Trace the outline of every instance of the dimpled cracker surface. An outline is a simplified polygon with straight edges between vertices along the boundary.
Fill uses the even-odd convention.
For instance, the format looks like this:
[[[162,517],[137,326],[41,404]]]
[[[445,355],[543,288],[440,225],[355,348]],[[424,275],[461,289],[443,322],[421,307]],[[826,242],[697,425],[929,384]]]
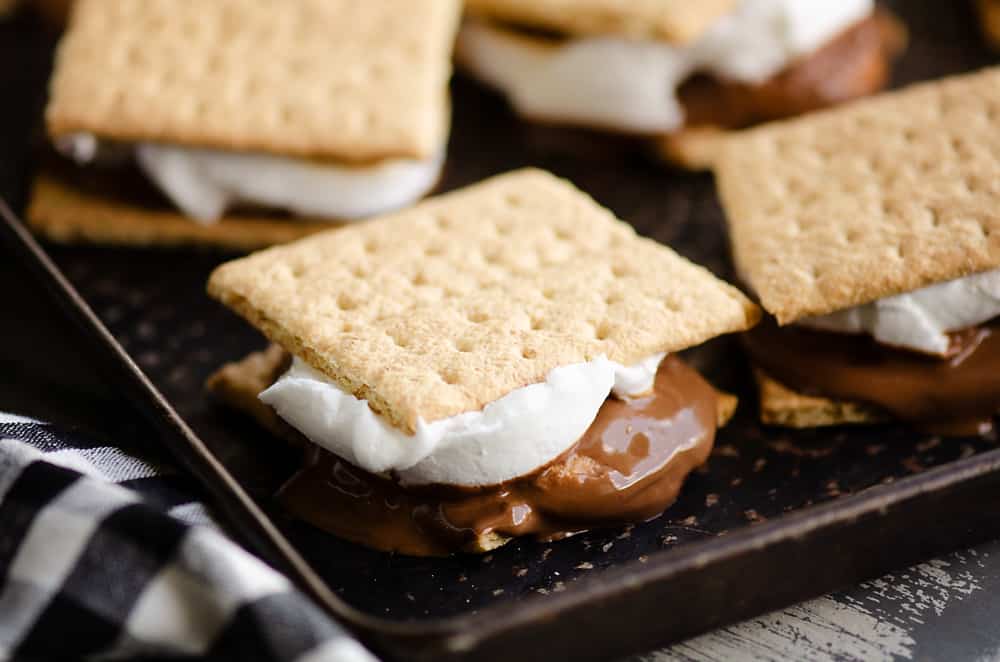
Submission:
[[[126,141],[153,141],[361,162],[393,157],[427,158],[440,150],[447,136],[450,55],[460,11],[459,0],[234,0],[80,0],[58,52],[47,116],[49,132],[54,136],[81,131]]]
[[[577,35],[616,35],[635,38],[650,38],[676,43],[686,43],[698,38],[714,21],[735,7],[736,0],[702,0],[698,2],[687,0],[466,0],[467,11],[476,15]]]
[[[657,352],[682,350],[724,333],[747,329],[760,313],[740,292],[656,242],[638,237],[631,228],[566,182],[538,170],[523,170],[427,201],[411,209],[337,232],[325,233],[222,265],[211,275],[208,292],[241,314],[270,338],[321,371],[399,428],[412,432],[420,418],[427,422],[478,409],[518,388],[543,381],[554,367],[592,360],[602,354],[621,364],[633,364]]]
[[[727,214],[737,270],[759,297],[762,305],[784,325],[807,316],[824,314],[1000,266],[1000,68],[919,85],[832,110],[747,131],[726,141],[715,165],[720,196]]]
[[[83,191],[43,174],[36,179],[26,216],[31,228],[51,240],[63,243],[87,242],[145,246],[197,245],[249,250],[287,242],[334,227],[331,223],[232,214],[213,224],[204,225],[197,223],[175,211],[150,209]]]

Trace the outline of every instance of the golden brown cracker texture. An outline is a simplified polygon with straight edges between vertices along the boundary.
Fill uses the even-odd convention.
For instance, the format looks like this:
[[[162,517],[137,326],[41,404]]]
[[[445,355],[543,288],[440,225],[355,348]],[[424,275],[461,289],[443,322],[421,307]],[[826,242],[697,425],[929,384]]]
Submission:
[[[737,270],[759,297],[764,308],[784,324],[809,316],[826,314],[933,284],[1000,267],[1000,78],[1000,68],[989,69],[918,85],[830,110],[736,134],[725,141],[715,167],[719,191],[728,219]]]
[[[755,377],[758,385],[760,405],[760,421],[765,424],[794,428],[810,428],[850,424],[859,424],[883,422],[887,420],[886,415],[869,406],[859,403],[832,400],[820,397],[800,394],[781,384],[759,370],[755,370]]]
[[[64,243],[85,242],[140,246],[164,246],[199,245],[238,250],[250,250],[288,242],[335,226],[331,224],[284,218],[270,218],[232,214],[215,223],[203,225],[171,209],[150,209],[77,189],[61,180],[43,174],[36,179],[26,216],[29,224],[35,231],[53,241]]]
[[[419,420],[430,422],[482,407],[518,388],[543,381],[553,368],[605,357],[628,366],[656,353],[680,351],[719,335],[748,328],[758,321],[759,311],[739,291],[660,244],[637,236],[634,230],[565,181],[536,169],[507,174],[364,224],[318,235],[222,265],[211,277],[207,291],[246,318],[272,340],[316,368],[402,430],[413,433]]]
[[[51,136],[87,131],[102,138],[131,142],[150,141],[352,162],[370,162],[391,158],[431,158],[441,150],[448,132],[448,82],[451,70],[451,52],[460,14],[459,0],[294,0],[79,0],[57,55],[46,118]]]

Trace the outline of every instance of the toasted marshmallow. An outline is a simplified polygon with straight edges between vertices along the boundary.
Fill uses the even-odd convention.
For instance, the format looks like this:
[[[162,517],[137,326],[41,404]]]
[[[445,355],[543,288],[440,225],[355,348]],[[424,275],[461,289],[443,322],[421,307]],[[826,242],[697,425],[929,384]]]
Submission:
[[[1000,270],[993,270],[959,279],[936,284],[913,292],[901,294],[824,316],[799,320],[799,324],[815,329],[845,333],[868,333],[880,343],[934,355],[945,355],[949,348],[948,332],[961,330],[980,324],[1000,315]]]
[[[544,381],[519,388],[478,410],[427,423],[420,419],[412,436],[394,427],[372,411],[366,401],[358,399],[297,358],[287,372],[259,396],[262,401],[275,409],[279,416],[318,445],[370,473],[395,473],[403,485],[440,484],[474,487],[498,484],[530,473],[556,459],[584,435],[611,392],[620,397],[640,396],[652,390],[657,368],[665,355],[660,353],[632,366],[624,366],[600,357],[588,362],[554,368]]]
[[[519,114],[552,121],[600,127],[624,132],[665,133],[682,127],[685,118],[676,93],[682,83],[696,73],[707,73],[739,82],[759,83],[771,78],[796,59],[817,50],[843,30],[873,13],[874,0],[841,0],[837,2],[817,2],[813,0],[742,0],[734,12],[723,17],[692,45],[676,46],[661,42],[608,37],[573,38],[561,43],[545,42],[478,21],[470,21],[462,28],[457,47],[458,61],[474,75],[505,93]]]
[[[140,143],[134,146],[136,161],[144,172],[184,214],[201,223],[209,224],[218,221],[227,210],[236,204],[243,203],[285,210],[297,215],[341,221],[359,220],[406,206],[420,199],[434,187],[440,176],[444,160],[444,152],[428,160],[389,160],[366,166],[355,166],[268,155],[149,143]],[[81,163],[106,161],[106,155],[115,151],[90,134],[75,134],[59,140],[58,147],[65,153]]]

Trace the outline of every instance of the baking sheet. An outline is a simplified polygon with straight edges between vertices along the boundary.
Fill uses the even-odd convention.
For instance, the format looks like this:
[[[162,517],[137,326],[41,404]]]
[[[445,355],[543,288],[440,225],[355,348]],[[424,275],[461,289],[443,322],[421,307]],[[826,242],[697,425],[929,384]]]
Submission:
[[[635,578],[637,585],[664,579],[654,569],[675,568],[694,549],[731,553],[735,544],[751,544],[747,530],[776,531],[782,522],[807,522],[819,503],[863,503],[866,495],[892,494],[892,485],[914,488],[906,478],[962,460],[986,473],[996,439],[947,439],[917,435],[901,427],[839,428],[796,433],[759,427],[754,416],[753,388],[743,356],[731,340],[719,340],[688,354],[688,360],[721,387],[741,395],[739,416],[721,433],[708,467],[692,475],[677,504],[659,519],[641,525],[595,531],[550,545],[518,540],[489,555],[417,560],[373,552],[287,519],[269,497],[296,467],[297,456],[239,415],[218,407],[203,394],[202,381],[218,366],[265,345],[258,333],[203,295],[204,283],[211,268],[231,256],[218,252],[50,246],[50,253],[120,342],[181,415],[340,597],[365,616],[427,626],[428,633],[449,617],[512,612],[512,605],[568,605],[566,595],[582,601],[593,587]],[[710,176],[667,171],[633,143],[584,133],[525,126],[510,115],[499,98],[459,77],[454,84],[455,123],[443,189],[451,189],[525,164],[543,167],[570,179],[641,231],[730,279],[725,229]],[[0,165],[0,193],[21,202],[32,167],[31,131],[37,129],[52,39],[35,20],[26,19],[0,29],[2,89],[14,91],[3,112],[2,146],[15,157]],[[682,595],[664,609],[676,615],[688,607],[692,620],[669,628],[650,613],[641,624],[648,635],[589,649],[621,651],[700,629],[832,587],[831,582],[859,579],[884,566],[905,562],[921,549],[904,549],[867,563],[860,560],[837,573],[808,572],[817,558],[798,558],[802,574],[815,580],[793,593],[781,586],[751,603],[725,606],[757,580],[732,572],[733,580],[695,587],[714,595],[718,608],[699,610]],[[897,73],[897,84],[973,69],[997,60],[981,43],[967,3],[890,2],[911,28],[912,45]],[[860,529],[831,540],[845,557],[867,553]],[[948,533],[956,545],[987,533],[985,527],[965,536],[948,528],[949,522],[927,522],[927,535]],[[549,636],[587,638],[586,631],[568,629],[564,620]]]

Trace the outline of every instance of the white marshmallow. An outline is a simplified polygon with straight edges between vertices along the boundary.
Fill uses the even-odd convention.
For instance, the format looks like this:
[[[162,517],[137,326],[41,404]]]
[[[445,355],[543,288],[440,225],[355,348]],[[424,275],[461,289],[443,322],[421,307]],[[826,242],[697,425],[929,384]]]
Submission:
[[[690,48],[698,71],[714,74],[722,78],[749,83],[761,83],[777,74],[795,60],[815,52],[843,31],[871,14],[874,9],[874,0],[743,0],[735,11],[719,20],[702,39]]]
[[[975,326],[1000,315],[1000,270],[994,270],[959,279],[936,284],[913,292],[901,294],[824,316],[808,318],[797,322],[804,326],[821,330],[848,333],[867,333],[883,344],[941,356],[947,352],[949,343],[946,333]]]
[[[593,38],[572,40],[563,45],[548,48],[530,44],[518,36],[484,23],[469,22],[462,29],[456,50],[461,64],[472,74],[505,94],[516,111],[525,117],[632,132],[658,132],[675,128],[682,123],[682,112],[672,91],[688,73],[687,63],[668,45],[646,41],[627,41],[611,38]]]
[[[526,475],[552,461],[575,444],[591,424],[612,390],[619,396],[638,395],[650,392],[662,355],[656,355],[634,366],[623,366],[600,357],[588,362],[554,368],[545,381],[519,388],[478,410],[427,423],[418,419],[416,433],[411,436],[392,426],[370,409],[367,402],[351,395],[296,357],[290,369],[259,397],[275,409],[279,416],[316,444],[371,473],[395,472],[403,485],[442,484],[465,486],[492,485]]]
[[[474,75],[505,93],[516,110],[522,115],[562,122],[600,127],[626,132],[665,133],[683,126],[683,111],[676,97],[679,86],[693,74],[701,72],[748,83],[760,83],[773,76],[797,58],[816,50],[842,31],[873,12],[874,0],[742,0],[736,10],[720,19],[695,43],[680,47],[656,41],[603,37],[585,37],[549,44],[477,21],[466,22],[457,45],[458,60]]]
[[[388,160],[368,166],[356,166],[318,162],[258,153],[247,153],[150,143],[140,143],[134,146],[135,157],[141,169],[171,200],[184,214],[205,225],[215,222],[234,204],[245,203],[285,210],[298,215],[342,221],[358,220],[406,206],[420,199],[434,187],[440,176],[444,161],[444,153],[428,160]],[[79,162],[87,163],[101,160],[111,149],[91,134],[82,133],[64,137],[57,145],[61,150]]]
[[[649,393],[653,388],[657,372],[662,361],[666,357],[666,353],[660,353],[651,356],[632,366],[625,366],[615,363],[615,381],[611,392],[620,399],[636,398]]]

